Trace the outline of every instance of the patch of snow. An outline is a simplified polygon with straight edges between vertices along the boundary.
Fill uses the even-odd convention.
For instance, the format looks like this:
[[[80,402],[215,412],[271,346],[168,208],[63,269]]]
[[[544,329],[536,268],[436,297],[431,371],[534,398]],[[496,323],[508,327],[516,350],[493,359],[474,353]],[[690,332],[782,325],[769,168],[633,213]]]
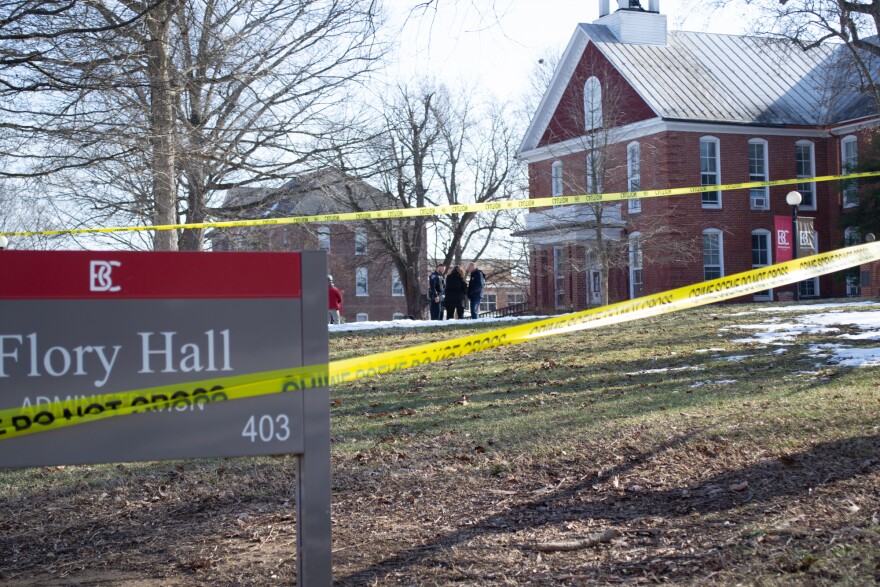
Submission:
[[[644,370],[635,372],[630,372],[625,374],[635,376],[635,375],[665,373],[676,371],[685,371],[689,370],[694,371],[698,371],[703,370],[703,367],[695,366],[682,366],[684,367],[665,368],[661,368]]]

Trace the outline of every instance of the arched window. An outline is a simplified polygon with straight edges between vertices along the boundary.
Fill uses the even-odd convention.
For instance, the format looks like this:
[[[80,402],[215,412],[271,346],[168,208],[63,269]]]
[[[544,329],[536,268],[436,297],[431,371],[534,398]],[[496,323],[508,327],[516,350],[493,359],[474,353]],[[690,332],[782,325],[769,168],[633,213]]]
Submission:
[[[588,78],[584,86],[585,131],[603,127],[602,98],[601,84],[596,76]]]
[[[643,278],[643,263],[641,237],[640,233],[632,233],[629,237],[629,262],[630,284],[630,298],[634,299],[644,295]]]
[[[563,195],[563,169],[562,162],[557,160],[552,163],[551,170],[551,196],[555,197]]]

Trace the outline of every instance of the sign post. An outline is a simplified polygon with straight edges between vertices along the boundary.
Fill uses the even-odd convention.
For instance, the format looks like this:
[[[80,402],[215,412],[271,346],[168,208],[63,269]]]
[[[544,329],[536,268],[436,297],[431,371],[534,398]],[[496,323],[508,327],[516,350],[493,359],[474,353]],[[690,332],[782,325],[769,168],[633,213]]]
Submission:
[[[223,378],[307,366],[327,366],[328,338],[326,323],[326,253],[49,252],[3,251],[0,260],[0,410],[23,410],[13,422],[0,422],[0,467],[15,467],[277,454],[297,454],[297,545],[298,582],[303,585],[331,584],[329,394],[325,378],[309,389],[278,389],[276,393],[230,401]],[[15,432],[48,420],[36,417],[50,405],[71,418],[82,412],[116,409],[116,404],[99,402],[102,395],[147,389],[128,401],[137,413],[2,438],[9,425]],[[174,393],[150,394],[149,388],[174,385]]]

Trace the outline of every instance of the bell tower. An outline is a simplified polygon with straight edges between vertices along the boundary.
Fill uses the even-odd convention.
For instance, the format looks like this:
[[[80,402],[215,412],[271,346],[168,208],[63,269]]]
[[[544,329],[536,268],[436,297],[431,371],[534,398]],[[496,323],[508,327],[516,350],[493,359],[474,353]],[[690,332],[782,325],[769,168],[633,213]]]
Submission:
[[[665,45],[667,41],[667,26],[666,15],[660,14],[659,7],[659,0],[649,0],[647,10],[642,6],[643,2],[639,0],[617,0],[617,10],[611,15],[610,10],[610,0],[599,0],[599,12],[600,18],[593,23],[607,26],[620,42],[632,44],[648,44]]]

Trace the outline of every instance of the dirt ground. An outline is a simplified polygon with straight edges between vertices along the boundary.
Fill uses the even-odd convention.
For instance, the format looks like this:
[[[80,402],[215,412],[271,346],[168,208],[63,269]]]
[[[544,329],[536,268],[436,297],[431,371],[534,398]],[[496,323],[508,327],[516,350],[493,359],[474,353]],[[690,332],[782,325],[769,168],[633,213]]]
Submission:
[[[510,454],[494,443],[479,445],[455,433],[406,439],[342,458],[333,457],[333,568],[335,585],[583,585],[672,583],[684,585],[823,585],[880,583],[880,433],[830,442],[816,442],[778,454],[704,434],[696,427],[671,431],[660,444],[641,437],[639,430],[571,451],[551,451],[539,460]],[[294,463],[289,457],[88,468],[49,468],[33,471],[30,491],[3,492],[0,525],[0,583],[7,585],[121,585],[129,587],[180,585],[267,585],[295,583]]]

